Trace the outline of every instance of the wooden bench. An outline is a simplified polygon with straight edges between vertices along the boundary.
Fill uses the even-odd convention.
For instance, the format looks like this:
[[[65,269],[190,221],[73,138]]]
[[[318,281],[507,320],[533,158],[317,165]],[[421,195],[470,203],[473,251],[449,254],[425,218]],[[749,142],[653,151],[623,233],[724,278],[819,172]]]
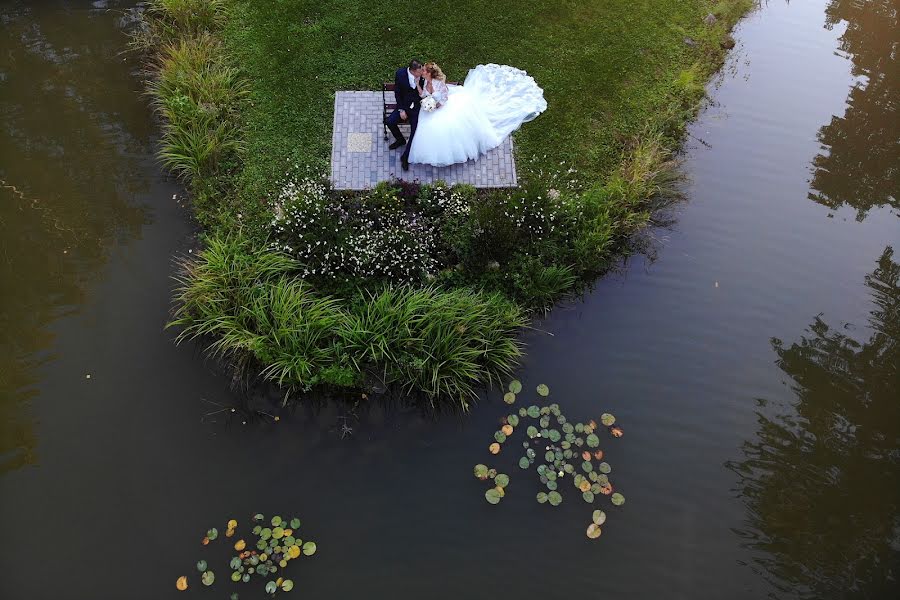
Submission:
[[[395,87],[395,83],[391,82],[383,82],[382,85],[383,107],[383,123],[384,141],[389,139],[389,131],[385,121],[387,118],[397,107],[394,94]],[[448,85],[462,85],[457,82],[447,82]],[[398,125],[403,125],[408,127],[408,123],[402,120]]]

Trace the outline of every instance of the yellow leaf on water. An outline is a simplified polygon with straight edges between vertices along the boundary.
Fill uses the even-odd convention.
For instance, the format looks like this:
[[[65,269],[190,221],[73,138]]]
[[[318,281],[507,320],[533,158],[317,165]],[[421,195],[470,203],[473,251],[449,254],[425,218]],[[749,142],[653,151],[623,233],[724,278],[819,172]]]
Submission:
[[[234,548],[237,551],[243,551],[246,546],[246,542],[242,539],[240,540],[239,540],[235,543]]]
[[[227,525],[227,529],[236,529],[238,523],[236,520],[232,519],[228,521]]]
[[[188,587],[187,576],[180,576],[176,582],[176,588],[180,591],[185,591]]]

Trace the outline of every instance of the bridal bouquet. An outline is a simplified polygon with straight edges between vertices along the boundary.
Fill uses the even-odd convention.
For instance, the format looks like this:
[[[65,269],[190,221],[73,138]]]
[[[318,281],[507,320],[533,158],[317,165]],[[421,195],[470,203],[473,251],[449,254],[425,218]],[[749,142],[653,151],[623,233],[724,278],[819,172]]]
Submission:
[[[429,96],[422,100],[421,105],[421,109],[427,112],[432,112],[437,109],[437,104],[434,98]]]

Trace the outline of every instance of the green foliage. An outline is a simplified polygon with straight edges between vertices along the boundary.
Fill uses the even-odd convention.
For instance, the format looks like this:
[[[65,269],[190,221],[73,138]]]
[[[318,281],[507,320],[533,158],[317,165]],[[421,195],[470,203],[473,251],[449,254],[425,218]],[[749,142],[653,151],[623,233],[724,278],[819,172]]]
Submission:
[[[178,340],[212,335],[212,352],[260,364],[264,376],[286,387],[306,389],[319,383],[345,387],[360,386],[369,376],[435,397],[455,398],[464,406],[478,388],[512,371],[522,352],[514,333],[527,323],[519,307],[500,296],[466,289],[442,290],[435,288],[390,287],[345,301],[317,294],[309,283],[293,276],[300,264],[283,254],[253,247],[250,241],[239,237],[213,238],[197,258],[183,261],[177,294],[179,305],[171,324],[182,328]]]
[[[155,0],[151,5],[150,10],[158,14],[161,18],[184,34],[194,34],[206,31],[213,31],[218,29],[224,24],[225,16],[225,0]]]
[[[224,158],[238,152],[241,147],[236,108],[241,97],[246,94],[246,87],[233,68],[225,64],[221,44],[206,32],[192,37],[184,37],[160,47],[153,75],[148,85],[148,91],[154,106],[164,119],[164,128],[159,156],[164,165],[175,174],[190,181],[198,182],[216,175]]]

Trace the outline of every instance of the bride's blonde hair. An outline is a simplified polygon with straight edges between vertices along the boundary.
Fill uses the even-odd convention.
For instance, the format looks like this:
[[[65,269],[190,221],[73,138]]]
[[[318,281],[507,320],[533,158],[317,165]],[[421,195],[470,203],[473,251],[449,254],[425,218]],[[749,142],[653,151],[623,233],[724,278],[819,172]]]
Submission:
[[[424,65],[424,67],[434,79],[437,79],[441,81],[446,81],[446,77],[438,64],[434,62],[429,62]]]

